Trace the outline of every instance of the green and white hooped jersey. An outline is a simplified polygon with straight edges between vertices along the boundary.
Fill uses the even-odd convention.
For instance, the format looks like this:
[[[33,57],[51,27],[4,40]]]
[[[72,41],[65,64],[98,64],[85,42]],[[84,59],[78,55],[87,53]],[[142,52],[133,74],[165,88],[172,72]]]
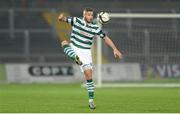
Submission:
[[[73,17],[67,17],[67,23],[70,23],[72,27],[71,37],[70,40],[73,45],[79,48],[86,49],[91,49],[91,44],[92,46],[94,36],[96,36],[96,35],[100,37],[101,38],[105,38],[105,36],[106,36],[104,32],[102,32],[102,30],[100,26],[95,23],[88,23],[87,25],[83,18]]]

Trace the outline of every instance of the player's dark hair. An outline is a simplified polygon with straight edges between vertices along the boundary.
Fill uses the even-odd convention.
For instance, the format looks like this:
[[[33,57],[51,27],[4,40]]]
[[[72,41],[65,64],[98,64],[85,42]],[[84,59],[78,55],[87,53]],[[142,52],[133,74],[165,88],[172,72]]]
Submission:
[[[84,11],[89,12],[87,11],[93,12],[93,9],[89,7],[88,7],[84,9]]]

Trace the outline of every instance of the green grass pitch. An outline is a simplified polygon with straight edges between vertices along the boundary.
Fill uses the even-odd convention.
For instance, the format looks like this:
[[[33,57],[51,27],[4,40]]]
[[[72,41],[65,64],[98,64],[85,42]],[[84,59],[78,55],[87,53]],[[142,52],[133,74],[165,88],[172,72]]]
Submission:
[[[133,113],[138,112],[144,112],[142,113],[151,112],[180,112],[180,88],[122,88],[96,88],[95,95],[95,100],[97,107],[95,110],[90,110],[88,107],[87,93],[86,88],[81,87],[80,84],[0,84],[0,112],[30,112],[28,113],[35,112],[43,112],[41,113],[48,112],[71,112],[69,113],[77,112],[81,113],[88,112],[102,112],[106,113],[117,112],[124,112],[122,113],[131,112]]]

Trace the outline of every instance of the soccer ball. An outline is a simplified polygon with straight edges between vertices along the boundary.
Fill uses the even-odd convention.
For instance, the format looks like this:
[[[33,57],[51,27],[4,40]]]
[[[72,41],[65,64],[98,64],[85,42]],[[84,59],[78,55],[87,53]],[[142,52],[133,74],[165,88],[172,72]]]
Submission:
[[[110,19],[109,13],[105,12],[101,12],[97,15],[97,19],[99,23],[103,24],[107,23]]]

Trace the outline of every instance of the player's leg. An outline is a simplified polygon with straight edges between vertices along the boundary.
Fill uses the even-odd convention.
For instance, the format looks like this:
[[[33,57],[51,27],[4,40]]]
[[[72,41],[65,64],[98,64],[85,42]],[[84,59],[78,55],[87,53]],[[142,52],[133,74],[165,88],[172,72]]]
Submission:
[[[63,46],[64,51],[68,56],[71,60],[75,61],[78,65],[82,65],[82,63],[79,58],[69,44],[69,42],[65,40],[61,42],[62,48]]]
[[[87,90],[88,92],[89,102],[89,106],[91,109],[95,109],[94,98],[94,83],[92,77],[92,69],[85,69],[84,72],[85,77],[86,81]]]
[[[94,85],[92,77],[92,70],[93,72],[92,68],[93,70],[92,63],[92,55],[91,50],[81,49],[77,49],[77,51],[75,47],[75,52],[77,52],[79,56],[83,63],[84,64],[80,66],[80,68],[83,73],[85,77],[87,90],[89,99],[89,106],[91,109],[95,109],[94,98]]]

